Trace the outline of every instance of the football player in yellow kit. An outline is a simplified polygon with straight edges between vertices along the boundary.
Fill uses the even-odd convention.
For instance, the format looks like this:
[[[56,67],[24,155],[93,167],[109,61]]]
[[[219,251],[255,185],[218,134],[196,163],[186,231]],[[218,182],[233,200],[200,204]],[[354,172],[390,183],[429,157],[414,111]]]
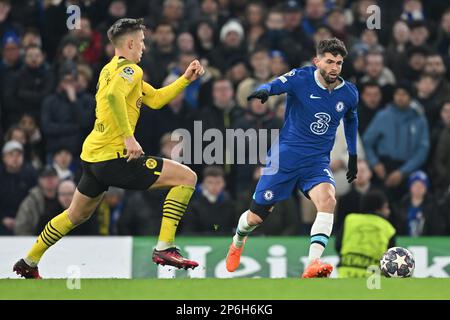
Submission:
[[[174,244],[175,235],[178,224],[184,213],[195,187],[197,179],[196,174],[186,166],[171,160],[152,156],[145,156],[144,152],[134,136],[134,130],[140,114],[141,105],[144,104],[153,109],[159,109],[178,95],[188,84],[201,76],[205,71],[197,59],[189,65],[184,74],[171,84],[160,89],[156,89],[142,80],[143,70],[138,66],[145,48],[143,19],[133,19],[123,18],[114,23],[108,31],[108,37],[115,49],[115,55],[109,63],[103,67],[99,77],[96,99],[96,120],[92,131],[84,142],[81,155],[83,173],[78,185],[70,207],[49,221],[25,258],[18,261],[13,268],[16,273],[26,278],[40,278],[37,265],[45,251],[74,228],[89,219],[110,185],[126,189],[141,190],[165,187],[170,189],[163,206],[163,215],[159,238],[153,253],[153,261],[158,264],[167,265],[188,269],[197,267],[199,263],[184,258]]]

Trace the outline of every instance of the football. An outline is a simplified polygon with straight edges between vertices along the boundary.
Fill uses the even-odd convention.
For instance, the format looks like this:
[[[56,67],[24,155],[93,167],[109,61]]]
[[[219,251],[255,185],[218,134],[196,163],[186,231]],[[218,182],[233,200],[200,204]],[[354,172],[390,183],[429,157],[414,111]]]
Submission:
[[[387,250],[380,261],[380,268],[383,275],[387,277],[397,277],[402,278],[411,277],[413,273],[415,265],[415,261],[413,256],[411,252],[405,248],[399,247],[393,247]]]

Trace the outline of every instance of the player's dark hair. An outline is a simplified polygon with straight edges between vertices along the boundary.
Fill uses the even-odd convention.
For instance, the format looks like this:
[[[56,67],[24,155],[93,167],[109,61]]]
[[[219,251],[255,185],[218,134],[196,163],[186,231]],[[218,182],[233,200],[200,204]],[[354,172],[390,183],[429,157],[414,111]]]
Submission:
[[[117,39],[122,36],[126,34],[134,32],[140,30],[145,30],[144,22],[143,18],[139,19],[123,18],[118,20],[108,29],[107,34],[108,38],[112,44],[116,44]]]
[[[330,53],[334,56],[340,55],[344,58],[346,57],[348,53],[344,43],[340,40],[336,38],[333,38],[329,39],[321,40],[318,45],[316,51],[317,55],[322,55],[326,53]]]
[[[219,166],[214,166],[214,165],[212,166],[208,166],[204,169],[203,174],[203,179],[210,176],[215,177],[220,177],[225,178],[225,173],[223,168]]]
[[[367,193],[363,195],[360,201],[360,212],[363,213],[375,214],[375,213],[379,212],[388,201],[387,197],[383,191],[379,190],[372,190],[367,192]]]

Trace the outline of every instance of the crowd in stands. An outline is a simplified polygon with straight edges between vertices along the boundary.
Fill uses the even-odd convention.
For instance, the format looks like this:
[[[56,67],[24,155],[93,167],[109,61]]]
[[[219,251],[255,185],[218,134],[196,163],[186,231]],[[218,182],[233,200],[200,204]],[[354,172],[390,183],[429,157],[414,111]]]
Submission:
[[[350,186],[345,179],[347,153],[344,131],[339,127],[330,165],[337,182],[336,231],[348,213],[360,211],[359,200],[368,190],[381,189],[388,195],[391,209],[390,219],[400,236],[450,235],[450,3],[445,0],[305,0],[301,1],[251,0],[0,0],[0,137],[1,162],[0,167],[0,235],[37,235],[47,221],[69,206],[80,175],[80,155],[82,143],[92,128],[95,117],[96,82],[101,69],[115,53],[106,36],[107,28],[118,19],[125,17],[144,17],[146,26],[146,50],[140,64],[144,72],[144,79],[157,89],[178,78],[193,59],[200,59],[207,72],[160,111],[143,106],[135,135],[147,155],[155,155],[171,158],[179,144],[170,137],[175,129],[184,129],[194,134],[194,121],[201,121],[203,131],[217,128],[225,137],[227,129],[282,129],[286,96],[272,96],[264,105],[257,100],[247,101],[247,97],[256,87],[296,68],[312,64],[316,44],[323,39],[336,37],[345,42],[349,53],[343,67],[343,78],[356,84],[359,90],[358,179]],[[180,226],[179,235],[232,235],[239,215],[248,208],[261,171],[261,164],[212,164],[204,163],[189,164],[199,177],[197,189]],[[75,235],[156,235],[159,230],[165,190],[139,192],[110,188],[91,219],[71,233]],[[291,198],[280,203],[264,224],[254,232],[260,235],[307,235],[316,213],[310,201],[297,191]],[[72,30],[67,27],[69,5],[79,5],[81,16],[79,27]],[[370,30],[367,26],[371,4],[380,7],[380,28]],[[247,146],[260,143],[249,139]]]

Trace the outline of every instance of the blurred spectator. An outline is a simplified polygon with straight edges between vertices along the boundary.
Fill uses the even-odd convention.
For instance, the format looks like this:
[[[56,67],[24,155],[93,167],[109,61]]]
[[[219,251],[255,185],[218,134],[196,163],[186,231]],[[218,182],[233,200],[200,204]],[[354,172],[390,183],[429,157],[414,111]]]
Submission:
[[[75,29],[71,32],[74,37],[78,40],[79,50],[82,58],[86,63],[91,64],[95,64],[100,62],[100,58],[102,53],[102,35],[98,32],[92,28],[90,19],[84,16],[82,16],[80,20],[80,24],[81,28]]]
[[[439,116],[441,104],[438,97],[442,93],[438,89],[439,78],[434,77],[428,74],[425,74],[421,76],[416,84],[417,100],[423,108],[425,115],[427,119],[429,128],[433,129],[437,125],[439,121]]]
[[[187,214],[183,220],[183,234],[214,235],[228,235],[232,234],[234,225],[234,214],[235,210],[234,203],[226,190],[225,174],[221,166],[209,166],[204,169],[202,184],[198,187],[199,195],[192,200],[187,210]]]
[[[92,87],[92,82],[93,74],[92,70],[89,65],[82,63],[81,63],[77,65],[78,76],[77,80],[78,88],[80,92],[87,92],[91,94],[95,91]]]
[[[5,142],[7,142],[11,140],[14,140],[18,142],[24,147],[27,143],[28,138],[27,137],[25,130],[24,130],[17,125],[12,125],[7,131],[5,135]]]
[[[43,14],[44,18],[42,20],[42,36],[43,40],[44,50],[47,54],[48,59],[52,60],[56,52],[57,47],[60,41],[67,32],[66,24],[68,15],[67,14],[67,9],[69,5],[75,4],[81,6],[81,12],[83,12],[83,7],[79,0],[68,0],[67,1],[53,2],[49,2],[45,8]]]
[[[170,24],[174,29],[178,33],[185,29],[187,26],[183,20],[185,7],[184,2],[180,0],[163,0],[162,14],[161,19]]]
[[[382,109],[382,94],[380,86],[374,82],[368,82],[364,84],[360,90],[360,100],[358,108],[358,130],[361,135],[364,134],[368,126],[379,110]]]
[[[242,115],[242,109],[236,105],[234,98],[234,90],[230,81],[225,78],[220,78],[213,81],[212,92],[213,104],[209,106],[205,106],[201,111],[199,115],[199,120],[201,121],[203,132],[209,129],[215,129],[220,130],[224,138],[226,135],[226,129],[233,128],[235,123],[239,120]],[[231,167],[226,164],[229,150],[223,150],[225,159],[223,159],[227,176],[227,182],[229,186],[233,185],[228,176],[230,173]]]
[[[300,217],[300,212],[298,206],[294,197],[289,198],[289,199],[278,202],[274,209],[264,221],[252,234],[267,236],[287,236],[300,235],[302,227]],[[256,185],[262,173],[262,167],[258,166],[255,166],[250,181],[249,179],[247,188],[243,189],[236,193],[236,211],[234,221],[238,220],[240,214],[249,208]]]
[[[210,62],[213,66],[219,69],[223,75],[234,61],[238,60],[246,60],[246,50],[244,42],[245,37],[244,30],[241,24],[237,20],[231,19],[224,24],[220,31],[220,42],[211,54],[212,58]]]
[[[296,42],[297,46],[300,46],[297,49],[298,57],[289,57],[293,60],[288,62],[291,64],[289,68],[300,65],[305,60],[307,60],[314,56],[315,50],[313,42],[311,38],[306,35],[303,29],[302,25],[303,13],[301,5],[299,4],[297,0],[288,0],[284,2],[283,7],[285,25],[284,29],[288,32],[289,37]]]
[[[0,167],[0,225],[0,235],[12,235],[14,229],[16,214],[22,200],[27,196],[29,189],[36,185],[36,174],[33,168],[24,162],[23,149],[22,145],[16,141],[13,140],[6,142],[2,149],[2,163]]]
[[[441,117],[444,127],[439,136],[435,153],[433,158],[431,159],[433,167],[432,173],[433,181],[433,185],[438,192],[440,193],[450,188],[450,99],[442,104],[441,113]]]
[[[442,222],[440,218],[441,214],[439,211],[435,197],[431,195],[429,191],[430,185],[427,175],[422,171],[416,171],[411,174],[408,180],[409,194],[402,198],[400,202],[394,211],[393,217],[393,221],[399,235],[406,235],[415,237],[423,235],[442,235]]]
[[[314,42],[314,47],[316,48],[320,42],[321,41],[323,40],[332,38],[333,35],[331,29],[326,25],[319,25],[316,29],[312,36],[313,44]]]
[[[248,51],[254,51],[255,47],[258,40],[265,31],[264,21],[267,13],[267,9],[263,3],[261,2],[252,1],[247,4],[245,12],[245,25],[244,25],[247,37],[247,45]]]
[[[437,80],[437,87],[435,92],[437,101],[440,103],[449,98],[450,94],[450,86],[448,78],[447,79],[448,69],[444,62],[444,58],[440,54],[431,52],[426,58],[425,65],[423,71],[426,74],[431,76]]]
[[[411,107],[411,89],[406,85],[398,85],[395,90],[393,104],[389,105],[378,113],[368,127],[363,137],[365,151],[368,162],[373,169],[377,178],[390,190],[388,196],[392,199],[399,198],[403,193],[402,182],[412,172],[419,169],[424,163],[428,154],[429,146],[429,137],[428,126],[425,117],[418,111]]]
[[[205,106],[201,112],[199,118],[202,122],[203,131],[211,128],[215,128],[220,130],[225,136],[225,128],[231,128],[234,123],[239,119],[242,114],[241,108],[237,106],[234,97],[234,90],[230,80],[224,78],[220,78],[213,81],[212,91],[213,103],[211,106]]]
[[[76,65],[69,61],[62,65],[59,74],[59,81],[56,93],[49,96],[44,100],[42,108],[42,128],[46,141],[46,151],[49,157],[58,148],[65,147],[74,154],[78,154],[81,149],[82,132],[87,130],[87,128],[92,128],[93,116],[95,103],[94,98],[90,95],[79,91],[77,80],[77,70]]]
[[[305,5],[304,16],[302,20],[302,27],[304,31],[307,36],[311,37],[313,33],[317,30],[317,27],[325,23],[326,15],[326,7],[325,0],[306,0]]]
[[[343,121],[341,121],[337,129],[334,144],[330,154],[330,160],[331,158],[330,166],[335,180],[336,186],[336,197],[339,197],[349,192],[351,185],[347,181],[346,175],[347,171],[348,155],[348,149],[346,137],[344,129]],[[361,139],[359,134],[357,134],[357,150],[359,159],[364,159],[365,155]]]
[[[125,197],[125,190],[114,187],[110,187],[96,211],[101,235],[132,235],[136,236],[149,235],[152,226],[150,225],[151,221],[150,218],[152,209],[148,207],[141,197],[141,193],[137,192],[129,197]]]
[[[288,72],[289,72],[289,65],[283,52],[276,50],[270,52],[270,65],[271,73],[273,76],[277,76],[282,75]]]
[[[16,23],[14,23],[11,13],[11,1],[9,0],[1,0],[0,3],[0,39],[4,38],[5,33],[12,32],[17,33],[18,31],[18,27]]]
[[[332,29],[333,35],[339,39],[344,42],[347,48],[351,48],[357,39],[349,31],[347,27],[346,18],[344,9],[339,7],[335,7],[328,12],[327,18],[327,25]]]
[[[378,35],[376,31],[371,29],[366,29],[362,31],[360,39],[353,45],[352,50],[362,50],[366,52],[378,52],[382,53],[385,49],[384,48],[379,42],[379,40]]]
[[[278,136],[278,131],[276,131],[276,137],[272,136],[272,130],[279,130],[283,125],[283,121],[278,118],[273,110],[270,110],[267,103],[261,103],[261,101],[257,99],[253,99],[248,102],[248,106],[243,115],[236,120],[233,126],[236,129],[242,129],[245,131],[252,129],[256,129],[256,135],[249,135],[245,137],[245,150],[257,149],[266,147],[266,150],[269,150],[272,140]],[[236,142],[234,154],[236,159],[233,163],[238,163],[239,158],[245,157],[245,164],[236,165],[233,169],[236,181],[235,189],[237,193],[239,193],[248,186],[253,174],[254,169],[257,163],[263,163],[264,159],[251,159],[256,155],[252,155],[250,151],[242,155],[238,149],[236,149],[240,144]],[[260,129],[266,130],[267,134],[266,136],[259,134],[261,133]],[[261,141],[264,137],[267,141]],[[252,148],[253,145],[256,149]]]
[[[409,27],[406,22],[400,20],[394,23],[392,30],[392,36],[388,45],[386,52],[386,64],[395,74],[399,74],[404,72],[403,68],[405,68],[406,52],[409,45],[410,31]]]
[[[199,14],[201,19],[207,19],[220,29],[223,25],[228,17],[224,13],[224,12],[220,10],[220,4],[218,0],[200,0],[200,10]]]
[[[424,47],[410,47],[407,51],[406,55],[407,59],[407,64],[403,71],[404,72],[398,76],[404,79],[404,81],[407,81],[411,83],[417,81],[422,73],[424,69],[426,61],[426,58],[428,54],[428,50]]]
[[[200,20],[196,25],[194,33],[195,47],[200,58],[202,59],[206,59],[206,63],[201,64],[206,65],[210,63],[212,59],[212,52],[217,42],[216,27],[211,21],[207,20]]]
[[[21,117],[24,113],[30,114],[33,118],[38,119],[41,113],[41,105],[44,98],[50,94],[54,87],[53,75],[49,67],[45,61],[45,58],[41,48],[35,45],[25,48],[24,65],[18,72],[8,83],[10,83],[13,97],[11,101],[12,105],[7,105],[6,115],[8,119],[6,122],[10,124],[18,122]]]
[[[63,147],[57,150],[56,150],[53,156],[53,162],[52,164],[56,171],[58,176],[61,181],[66,180],[73,180],[74,176],[74,174],[71,168],[73,157],[72,153],[67,149]]]
[[[18,126],[25,131],[27,138],[28,145],[24,147],[29,149],[29,156],[31,163],[34,168],[41,168],[44,160],[44,148],[43,144],[41,131],[37,125],[35,118],[28,114],[24,114],[19,121]]]
[[[255,50],[261,47],[266,48],[269,50],[277,50],[282,51],[286,55],[290,65],[299,65],[304,60],[308,59],[309,57],[303,54],[301,45],[294,41],[291,37],[289,33],[285,28],[284,12],[280,9],[274,8],[269,11],[266,21],[266,32],[260,36],[256,45]]]
[[[443,14],[441,20],[440,26],[437,33],[438,33],[436,42],[435,46],[439,52],[439,53],[443,55],[443,56],[450,55],[450,8],[447,8]]]
[[[246,61],[242,60],[236,60],[231,63],[230,68],[226,71],[225,76],[228,79],[232,82],[233,86],[233,87],[236,91],[238,87],[241,82],[250,76],[250,69]]]
[[[367,277],[367,268],[374,265],[378,265],[380,260],[387,249],[396,246],[396,230],[388,220],[390,213],[389,205],[385,194],[379,191],[370,191],[362,197],[359,211],[353,211],[349,212],[342,227],[339,231],[336,237],[335,248],[341,257],[338,266],[339,278],[362,278]]]
[[[44,167],[39,174],[38,185],[30,190],[28,195],[22,202],[17,213],[14,231],[15,235],[37,235],[45,224],[53,217],[60,212],[60,206],[57,197],[57,189],[59,182],[56,170],[52,166]]]
[[[127,1],[123,0],[112,0],[109,5],[107,15],[105,19],[98,25],[96,29],[98,30],[101,35],[106,35],[109,28],[112,25],[118,20],[127,16],[127,12],[128,10],[127,5]]]
[[[407,22],[420,21],[425,19],[425,16],[423,8],[422,1],[420,0],[406,0],[404,1],[403,2],[403,11],[401,14],[401,19],[402,19]]]
[[[271,61],[268,49],[261,48],[256,50],[250,54],[250,63],[253,70],[252,76],[247,78],[240,83],[237,89],[236,96],[236,101],[240,107],[246,108],[248,104],[247,98],[253,91],[256,88],[260,85],[267,82],[272,78],[271,69]],[[277,97],[270,97],[267,103],[273,108]]]
[[[142,64],[145,71],[149,77],[149,81],[154,87],[159,88],[168,74],[168,67],[177,57],[175,41],[176,36],[174,29],[170,23],[164,22],[160,22],[154,27],[152,36],[153,42],[152,46],[150,48],[148,53],[144,54]]]
[[[379,4],[377,0],[360,0],[353,3],[353,21],[352,25],[350,29],[352,34],[356,36],[356,37],[360,37],[362,31],[367,29],[367,23],[368,19],[372,13],[368,8],[370,6]]]
[[[205,74],[200,78],[190,83],[184,90],[184,100],[188,107],[194,109],[199,108],[199,103],[200,87],[206,83],[212,80],[212,75],[209,69],[205,67]],[[172,79],[175,75],[178,79],[178,77],[182,75],[192,61],[198,58],[197,54],[194,52],[185,52],[178,55],[177,61],[174,67],[170,71],[169,77]]]
[[[0,84],[1,94],[0,98],[3,104],[2,108],[5,112],[1,120],[4,127],[6,128],[11,125],[13,120],[8,121],[9,119],[9,113],[17,107],[14,100],[14,91],[11,85],[11,79],[13,79],[15,73],[21,68],[22,64],[20,52],[20,41],[16,33],[6,32],[2,40],[1,52],[0,69]]]
[[[42,48],[42,39],[39,30],[35,28],[31,27],[26,30],[22,36],[22,40],[21,41],[23,47],[26,48],[30,46],[38,46],[36,47]]]
[[[136,136],[140,138],[141,145],[145,151],[155,155],[159,150],[159,141],[164,134],[180,128],[192,130],[192,123],[196,114],[196,110],[194,110],[187,105],[185,98],[185,91],[182,91],[171,101],[163,108],[159,110],[147,109],[141,111],[141,118],[136,129]],[[178,77],[174,75],[170,75],[166,79],[162,86],[168,85],[177,79]]]
[[[176,42],[177,42],[177,46],[179,54],[180,53],[188,53],[195,52],[195,46],[194,39],[191,33],[187,32],[182,32],[178,34]]]
[[[342,226],[344,222],[346,215],[352,212],[361,212],[360,202],[363,195],[367,194],[368,191],[373,190],[373,185],[371,184],[372,172],[369,167],[368,162],[362,159],[358,159],[358,173],[357,178],[354,183],[351,184],[351,189],[349,192],[338,199],[338,203],[335,220],[335,225],[333,229],[337,232]]]
[[[415,21],[417,22],[413,22],[409,25],[410,29],[410,42],[413,47],[426,47],[428,46],[428,42],[430,35],[429,30],[427,24],[423,21]]]
[[[396,79],[394,75],[390,69],[385,66],[383,54],[379,52],[368,52],[365,57],[365,76],[362,77],[360,81],[362,85],[363,84],[369,82],[373,82],[377,83],[380,87],[382,91],[384,100],[383,102],[388,101],[392,96],[392,86],[396,84]]]

